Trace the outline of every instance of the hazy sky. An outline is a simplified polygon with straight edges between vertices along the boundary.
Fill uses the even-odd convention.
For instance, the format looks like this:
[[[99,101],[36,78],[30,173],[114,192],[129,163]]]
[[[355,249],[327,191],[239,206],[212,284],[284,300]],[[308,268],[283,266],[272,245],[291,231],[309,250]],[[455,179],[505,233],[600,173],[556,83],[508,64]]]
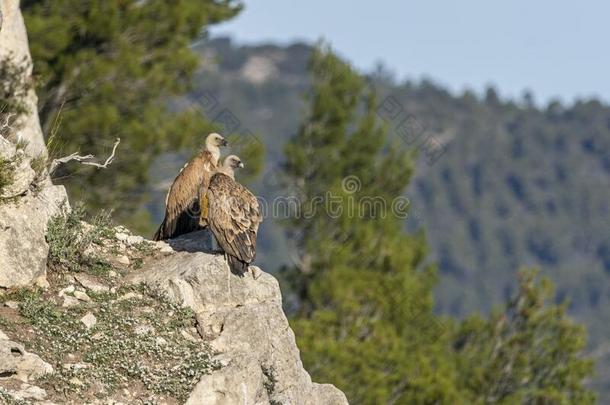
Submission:
[[[488,83],[494,83],[502,96],[519,97],[525,89],[531,89],[540,103],[555,97],[570,101],[577,97],[599,96],[610,102],[610,1],[507,0],[419,1],[379,0],[375,1],[323,0],[296,1],[284,0],[245,0],[246,9],[239,17],[214,29],[212,34],[230,34],[240,43],[255,43],[269,41],[285,44],[298,39],[314,41],[322,37],[328,40],[338,52],[363,70],[370,70],[380,60],[401,78],[429,77],[457,92],[468,87],[480,92]]]

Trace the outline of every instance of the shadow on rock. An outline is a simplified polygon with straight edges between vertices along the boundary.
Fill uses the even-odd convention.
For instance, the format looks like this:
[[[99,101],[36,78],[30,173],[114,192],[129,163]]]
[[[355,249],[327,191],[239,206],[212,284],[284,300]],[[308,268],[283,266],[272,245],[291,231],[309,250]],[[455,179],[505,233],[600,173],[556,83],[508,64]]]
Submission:
[[[176,238],[165,240],[166,243],[169,244],[174,251],[181,251],[193,253],[196,252],[215,254],[224,253],[218,245],[211,231],[208,228],[182,235]]]

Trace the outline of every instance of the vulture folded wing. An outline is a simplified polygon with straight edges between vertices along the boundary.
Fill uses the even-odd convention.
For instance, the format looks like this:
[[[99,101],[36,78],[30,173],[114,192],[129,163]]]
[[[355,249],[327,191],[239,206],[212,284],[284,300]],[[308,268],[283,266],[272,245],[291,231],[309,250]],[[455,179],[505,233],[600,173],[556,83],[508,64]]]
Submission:
[[[155,240],[167,239],[199,229],[199,191],[203,183],[209,182],[212,170],[216,169],[209,152],[203,152],[184,166],[174,181],[168,192],[166,199],[166,207],[165,218],[155,236]]]
[[[253,261],[256,251],[256,239],[258,227],[261,221],[258,201],[247,189],[224,174],[216,174],[212,178],[208,192],[209,216],[209,225],[221,248],[228,254],[237,258],[242,262],[249,263]]]

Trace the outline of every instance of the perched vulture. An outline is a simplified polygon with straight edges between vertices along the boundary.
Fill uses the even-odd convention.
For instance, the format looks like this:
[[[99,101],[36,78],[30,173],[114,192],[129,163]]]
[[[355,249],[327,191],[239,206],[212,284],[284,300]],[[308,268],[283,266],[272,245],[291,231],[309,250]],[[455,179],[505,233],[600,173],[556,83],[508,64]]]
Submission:
[[[242,276],[248,269],[255,256],[257,231],[262,219],[259,209],[259,204],[255,196],[242,185],[236,182],[234,178],[234,170],[245,166],[237,156],[231,155],[224,160],[223,164],[211,178],[207,192],[208,213],[207,222],[219,245],[223,249],[227,256],[228,263],[233,273]]]
[[[227,146],[227,142],[220,134],[212,133],[206,137],[204,149],[183,167],[169,189],[166,198],[165,218],[152,239],[159,240],[173,238],[186,233],[194,231],[200,228],[200,223],[205,226],[205,222],[200,219],[199,197],[200,189],[208,185],[212,174],[217,167],[221,147]]]

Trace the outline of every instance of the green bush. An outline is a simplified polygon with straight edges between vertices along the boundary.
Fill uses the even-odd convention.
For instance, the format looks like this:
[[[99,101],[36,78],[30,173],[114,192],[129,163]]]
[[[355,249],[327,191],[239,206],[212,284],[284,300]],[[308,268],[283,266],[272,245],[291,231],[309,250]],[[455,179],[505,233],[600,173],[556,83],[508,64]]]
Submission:
[[[84,252],[94,243],[101,243],[102,239],[114,238],[110,226],[110,216],[109,212],[103,212],[93,218],[90,225],[86,225],[83,221],[85,217],[85,211],[82,204],[77,204],[70,212],[57,215],[49,221],[46,238],[49,245],[49,265],[53,270],[84,271],[92,273],[105,273],[112,267],[107,261],[94,255],[88,255]]]

